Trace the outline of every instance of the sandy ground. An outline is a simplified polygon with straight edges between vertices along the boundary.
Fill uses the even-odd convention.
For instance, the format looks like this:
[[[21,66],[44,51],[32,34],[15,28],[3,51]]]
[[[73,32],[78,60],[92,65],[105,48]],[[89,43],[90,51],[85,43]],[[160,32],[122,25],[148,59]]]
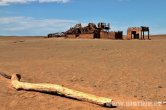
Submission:
[[[62,39],[46,39],[39,37],[0,37],[0,71],[6,72],[11,74],[14,73],[18,73],[22,75],[22,81],[32,82],[37,83],[42,82],[59,84],[70,88],[97,95],[112,98],[116,102],[147,101],[151,102],[162,101],[166,101],[166,38],[152,38],[152,40],[142,40],[144,41],[136,40],[98,40]],[[157,106],[131,107],[119,106],[116,108],[106,108],[96,105],[59,96],[27,91],[17,91],[11,87],[10,80],[0,77],[0,109],[3,110],[104,110],[108,109],[121,110],[164,110],[166,105]]]

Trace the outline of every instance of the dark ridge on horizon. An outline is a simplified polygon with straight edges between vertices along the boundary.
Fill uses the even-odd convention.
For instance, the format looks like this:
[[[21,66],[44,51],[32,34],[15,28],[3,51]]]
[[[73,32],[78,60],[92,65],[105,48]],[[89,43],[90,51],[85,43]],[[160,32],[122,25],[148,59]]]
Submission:
[[[166,34],[152,34],[154,35],[150,35],[153,36],[166,36]]]

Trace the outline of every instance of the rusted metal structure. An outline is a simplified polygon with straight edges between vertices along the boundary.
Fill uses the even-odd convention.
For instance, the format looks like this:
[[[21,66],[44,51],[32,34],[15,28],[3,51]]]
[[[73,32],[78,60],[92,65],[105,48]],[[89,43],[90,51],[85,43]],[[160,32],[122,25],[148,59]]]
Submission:
[[[48,38],[56,37],[60,37],[65,36],[65,33],[63,32],[59,32],[61,33],[54,33],[48,34]]]
[[[145,39],[145,32],[148,32],[148,36],[147,34],[148,39],[150,39],[149,36],[149,27],[142,26],[140,27],[132,27],[128,28],[127,33],[127,39],[141,39],[141,40]]]
[[[123,39],[123,32],[121,31],[116,32],[114,31],[109,32],[110,28],[110,23],[107,23],[99,22],[97,26],[95,26],[97,25],[93,23],[89,23],[87,26],[83,27],[82,26],[81,24],[77,24],[73,27],[72,27],[68,30],[66,32],[58,33],[48,34],[48,38],[53,37],[58,37],[73,38],[79,38],[94,39],[96,38],[101,39]]]
[[[106,23],[99,22],[98,25],[98,30],[106,31],[109,32],[110,28],[110,23],[106,24]]]

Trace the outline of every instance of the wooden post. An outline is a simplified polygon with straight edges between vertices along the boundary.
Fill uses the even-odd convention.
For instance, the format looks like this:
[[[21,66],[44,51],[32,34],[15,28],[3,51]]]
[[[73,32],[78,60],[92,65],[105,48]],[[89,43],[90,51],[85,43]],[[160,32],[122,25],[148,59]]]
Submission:
[[[145,39],[144,36],[144,29],[143,32],[143,41]]]
[[[150,41],[149,34],[149,29],[148,32],[148,38]]]

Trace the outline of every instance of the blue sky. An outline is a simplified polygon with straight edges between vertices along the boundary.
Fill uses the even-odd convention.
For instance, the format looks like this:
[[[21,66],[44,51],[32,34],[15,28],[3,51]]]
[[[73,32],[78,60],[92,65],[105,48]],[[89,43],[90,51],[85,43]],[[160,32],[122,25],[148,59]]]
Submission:
[[[122,30],[126,35],[127,28],[130,27],[145,26],[149,26],[151,30],[151,34],[165,34],[166,28],[166,0],[0,0],[0,35],[46,35],[49,33],[55,32],[66,31],[69,27],[73,26],[77,23],[81,23],[86,26],[89,22],[93,22],[97,24],[99,22],[110,22],[112,31]]]

